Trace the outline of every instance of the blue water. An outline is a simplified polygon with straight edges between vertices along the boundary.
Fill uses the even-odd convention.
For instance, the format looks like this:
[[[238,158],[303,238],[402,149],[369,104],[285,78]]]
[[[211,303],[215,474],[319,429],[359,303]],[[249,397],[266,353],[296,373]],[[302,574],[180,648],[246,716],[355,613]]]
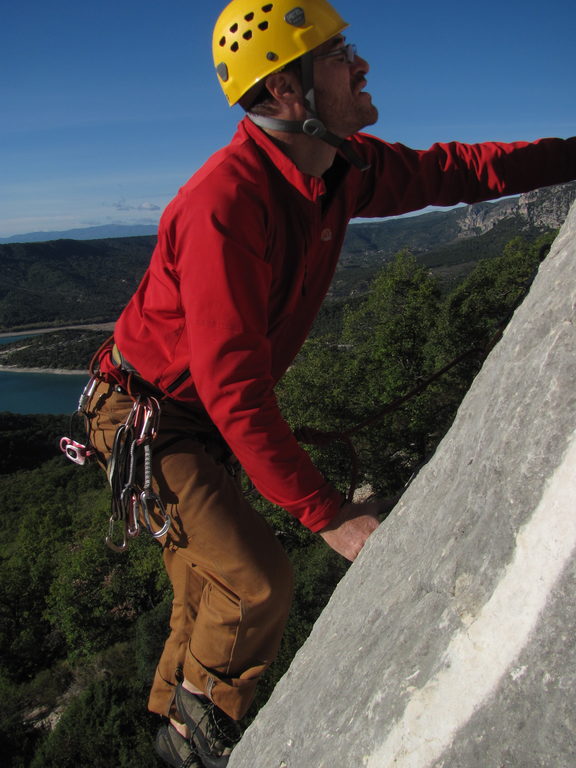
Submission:
[[[38,373],[21,373],[0,371],[0,411],[6,411],[23,414],[43,413],[48,414],[70,414],[76,410],[80,395],[88,378],[87,374],[70,375],[66,374]],[[33,333],[26,335],[4,336],[0,338],[0,345],[22,340],[37,335]]]
[[[0,336],[0,344],[6,344],[18,341],[29,338],[36,334],[30,334],[26,335],[4,336]]]
[[[0,371],[0,411],[9,411],[14,413],[27,414],[39,413],[50,414],[72,414],[76,409],[80,395],[89,377],[85,374],[71,375],[65,374],[21,373]]]

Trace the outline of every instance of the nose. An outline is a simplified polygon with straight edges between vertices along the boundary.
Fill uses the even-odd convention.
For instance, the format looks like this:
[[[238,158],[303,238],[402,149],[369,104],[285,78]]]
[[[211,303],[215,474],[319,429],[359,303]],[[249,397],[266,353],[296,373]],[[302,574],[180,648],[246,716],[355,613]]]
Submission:
[[[356,53],[353,61],[351,64],[351,66],[354,71],[358,71],[362,72],[366,75],[368,73],[370,68],[369,64],[366,59],[365,59]]]

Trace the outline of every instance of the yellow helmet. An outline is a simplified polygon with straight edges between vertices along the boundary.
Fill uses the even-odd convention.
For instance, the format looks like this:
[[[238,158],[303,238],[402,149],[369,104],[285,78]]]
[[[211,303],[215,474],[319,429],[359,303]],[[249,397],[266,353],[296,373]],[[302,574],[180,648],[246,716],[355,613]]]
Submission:
[[[326,0],[233,0],[221,14],[215,26],[213,36],[213,58],[220,83],[231,107],[235,104],[262,79],[325,42],[346,28],[347,24]]]

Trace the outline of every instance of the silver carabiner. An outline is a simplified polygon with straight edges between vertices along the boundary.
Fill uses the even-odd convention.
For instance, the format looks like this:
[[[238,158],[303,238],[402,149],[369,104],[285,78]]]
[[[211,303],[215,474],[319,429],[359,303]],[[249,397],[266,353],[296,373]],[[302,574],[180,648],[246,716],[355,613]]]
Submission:
[[[139,395],[133,402],[131,410],[122,426],[128,429],[133,427],[136,433],[138,429],[138,423],[140,418],[140,414],[142,409],[141,399]]]
[[[122,490],[119,501],[120,505],[122,518],[125,522],[125,527],[126,535],[131,538],[134,538],[140,534],[139,513],[139,496],[138,498],[139,489],[134,484],[127,484]]]
[[[96,376],[92,376],[86,384],[80,396],[77,409],[78,413],[85,413],[85,409],[87,404],[95,390],[99,380]]]
[[[114,543],[113,537],[115,520],[114,516],[111,516],[109,522],[109,529],[108,534],[105,539],[105,542],[110,549],[117,552],[121,552],[125,551],[127,547],[126,529],[126,525],[124,522],[123,531],[123,540],[121,545]]]
[[[171,519],[160,497],[150,489],[144,489],[140,495],[140,502],[148,530],[154,538],[159,538],[167,533],[171,526]],[[158,508],[164,520],[164,524],[160,530],[155,532],[152,528],[150,517],[156,507]],[[148,506],[149,502],[153,503],[150,511]]]

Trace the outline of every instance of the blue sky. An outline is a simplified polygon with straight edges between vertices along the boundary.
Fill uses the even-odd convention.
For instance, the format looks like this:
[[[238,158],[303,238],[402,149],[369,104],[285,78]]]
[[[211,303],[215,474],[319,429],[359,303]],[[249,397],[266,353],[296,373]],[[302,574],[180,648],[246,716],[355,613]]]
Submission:
[[[222,4],[197,0],[167,0],[151,3],[132,0],[100,0],[96,4],[67,0],[5,0],[2,9],[3,29],[0,68],[0,237],[39,230],[50,231],[110,223],[155,223],[167,202],[210,153],[229,140],[242,113],[238,107],[229,109],[216,81],[211,61],[211,33]],[[370,131],[386,139],[424,148],[436,141],[529,140],[545,136],[567,137],[576,134],[575,76],[576,72],[576,3],[572,0],[550,0],[546,3],[486,0],[482,3],[338,0],[335,5],[350,25],[347,36],[371,64],[368,89],[380,111],[380,122]]]

